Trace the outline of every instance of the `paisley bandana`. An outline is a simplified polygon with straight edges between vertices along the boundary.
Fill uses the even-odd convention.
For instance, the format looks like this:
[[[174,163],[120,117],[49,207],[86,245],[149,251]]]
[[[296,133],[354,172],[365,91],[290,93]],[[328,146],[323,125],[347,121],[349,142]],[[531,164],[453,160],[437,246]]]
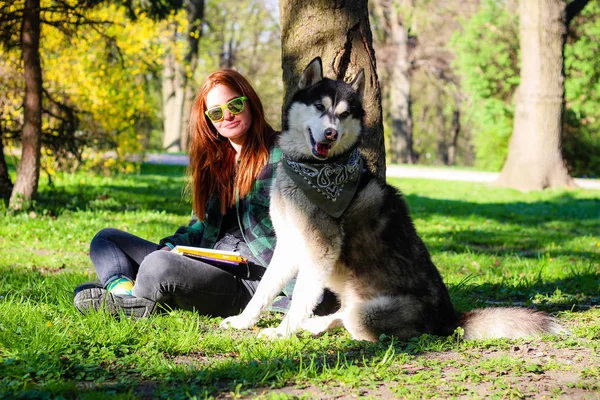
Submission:
[[[357,190],[362,168],[362,160],[356,147],[349,155],[334,162],[320,163],[305,163],[291,160],[284,155],[283,160],[284,169],[294,182],[313,203],[328,214],[336,218],[340,217],[349,205]]]

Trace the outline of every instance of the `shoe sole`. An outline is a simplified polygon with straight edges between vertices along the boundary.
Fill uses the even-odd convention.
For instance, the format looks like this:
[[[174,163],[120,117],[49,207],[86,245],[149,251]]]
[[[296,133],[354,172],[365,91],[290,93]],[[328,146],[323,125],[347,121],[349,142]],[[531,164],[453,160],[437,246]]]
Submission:
[[[85,314],[94,311],[98,311],[103,308],[113,315],[117,316],[122,314],[128,317],[137,318],[144,318],[153,313],[156,307],[156,302],[144,298],[129,296],[125,297],[114,295],[102,288],[93,287],[84,289],[77,293],[74,298],[74,305],[81,313]]]

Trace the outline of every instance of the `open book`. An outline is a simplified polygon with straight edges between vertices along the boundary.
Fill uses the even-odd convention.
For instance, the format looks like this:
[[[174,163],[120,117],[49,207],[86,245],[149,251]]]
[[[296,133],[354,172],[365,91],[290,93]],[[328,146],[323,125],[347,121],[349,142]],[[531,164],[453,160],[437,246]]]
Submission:
[[[239,253],[230,251],[216,250],[212,249],[179,245],[173,248],[171,252],[194,258],[210,262],[214,262],[237,265],[240,264],[247,264],[248,258],[242,257]]]

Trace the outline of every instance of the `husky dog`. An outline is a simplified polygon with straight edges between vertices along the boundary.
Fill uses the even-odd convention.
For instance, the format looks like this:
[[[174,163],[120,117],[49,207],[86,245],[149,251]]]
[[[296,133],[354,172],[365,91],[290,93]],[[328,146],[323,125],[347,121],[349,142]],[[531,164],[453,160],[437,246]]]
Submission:
[[[393,335],[403,340],[423,334],[450,335],[459,326],[463,327],[465,338],[503,337],[512,338],[562,332],[562,328],[546,314],[522,308],[494,308],[459,314],[454,310],[448,291],[423,242],[417,234],[405,202],[397,190],[366,170],[357,148],[363,128],[362,94],[365,80],[362,70],[350,84],[322,77],[321,58],[315,58],[301,75],[298,89],[286,110],[283,131],[279,139],[279,145],[285,155],[272,189],[270,212],[277,238],[277,242],[272,261],[249,304],[241,314],[224,320],[220,326],[244,329],[251,328],[289,280],[297,274],[290,310],[278,327],[263,330],[259,335],[269,337],[285,337],[302,328],[316,334],[337,326],[344,326],[356,340],[377,341],[381,334]],[[340,311],[327,316],[309,318],[325,287],[336,293],[341,303]]]

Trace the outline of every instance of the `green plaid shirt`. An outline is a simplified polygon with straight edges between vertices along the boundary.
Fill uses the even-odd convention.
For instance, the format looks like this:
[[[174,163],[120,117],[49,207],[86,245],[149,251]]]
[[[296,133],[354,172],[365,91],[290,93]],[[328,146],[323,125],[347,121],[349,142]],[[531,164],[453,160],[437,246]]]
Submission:
[[[239,225],[245,241],[256,259],[266,268],[270,263],[276,243],[275,234],[269,214],[270,191],[278,169],[278,164],[282,157],[282,150],[274,146],[270,153],[268,162],[262,170],[248,195],[240,199],[236,193],[236,207]],[[186,229],[184,233],[177,234],[164,238],[160,242],[161,247],[168,243],[174,246],[183,245],[210,248],[214,247],[219,235],[223,218],[217,197],[213,196],[208,204],[206,217],[204,221],[198,221]],[[290,299],[284,298],[277,298],[271,309],[275,311],[284,311],[288,309]],[[282,290],[287,297],[291,296],[294,280]]]

